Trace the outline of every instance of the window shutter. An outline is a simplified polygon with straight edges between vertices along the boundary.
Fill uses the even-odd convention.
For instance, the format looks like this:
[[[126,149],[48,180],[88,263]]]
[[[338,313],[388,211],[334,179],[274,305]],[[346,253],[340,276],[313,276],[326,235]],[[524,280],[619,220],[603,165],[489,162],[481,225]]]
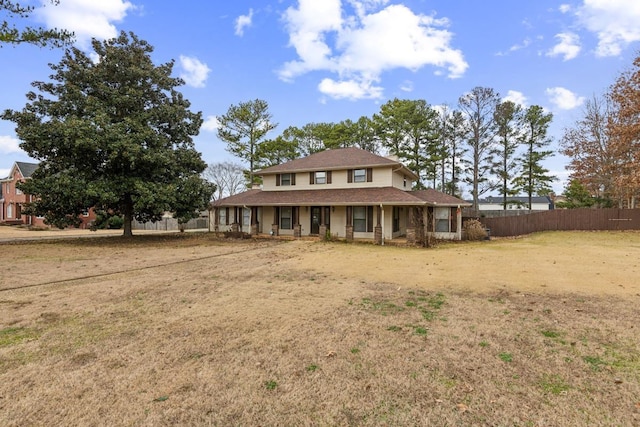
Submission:
[[[294,173],[292,173],[291,176],[291,184],[292,186],[296,184],[295,181],[296,174]]]
[[[353,181],[353,169],[348,169],[347,172],[347,181],[348,183],[352,183]]]
[[[327,184],[331,184],[331,179],[332,173],[331,171],[327,171],[326,174],[326,182]]]
[[[373,230],[373,206],[368,206],[367,209],[367,232],[372,232]]]
[[[315,174],[314,172],[310,172],[309,175],[309,184],[312,185],[314,184],[314,178]]]
[[[366,176],[367,182],[372,182],[372,168],[367,168],[366,171]]]
[[[276,186],[280,186],[281,184],[281,176],[280,174],[276,174]]]

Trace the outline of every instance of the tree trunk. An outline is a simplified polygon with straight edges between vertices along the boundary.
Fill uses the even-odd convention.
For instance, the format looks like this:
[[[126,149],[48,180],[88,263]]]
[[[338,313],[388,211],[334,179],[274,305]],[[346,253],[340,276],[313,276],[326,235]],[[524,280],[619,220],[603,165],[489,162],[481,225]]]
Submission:
[[[123,204],[121,210],[123,217],[124,224],[123,225],[124,230],[122,235],[125,237],[133,237],[132,231],[133,209],[133,203],[129,196],[127,199]]]

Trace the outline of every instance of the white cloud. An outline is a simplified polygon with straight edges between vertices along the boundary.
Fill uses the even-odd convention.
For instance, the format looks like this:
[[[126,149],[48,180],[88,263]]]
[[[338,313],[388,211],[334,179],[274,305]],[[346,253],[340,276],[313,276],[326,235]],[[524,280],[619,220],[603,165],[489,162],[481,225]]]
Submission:
[[[215,132],[220,126],[220,124],[216,116],[210,115],[211,116],[207,116],[202,125],[202,130],[211,132]]]
[[[595,55],[602,57],[619,55],[623,48],[634,42],[640,41],[640,5],[640,1],[634,0],[584,0],[584,4],[576,11],[582,25],[588,30],[596,34],[599,40]]]
[[[180,65],[183,71],[179,76],[190,86],[198,88],[204,87],[209,74],[211,70],[205,63],[202,63],[198,58],[180,55],[179,59]]]
[[[400,89],[405,92],[412,92],[414,88],[413,83],[413,82],[409,80],[405,80],[400,86]]]
[[[507,56],[509,53],[518,51],[519,50],[524,49],[531,45],[532,41],[530,38],[526,38],[521,42],[523,43],[513,45],[507,50],[509,51],[502,51],[497,53],[496,56]]]
[[[335,81],[329,78],[324,78],[318,86],[320,92],[336,99],[348,99],[352,100],[361,99],[376,99],[382,97],[383,88],[378,86],[373,86],[373,81],[361,81],[353,80]]]
[[[453,34],[446,29],[449,21],[414,13],[404,5],[386,5],[388,0],[347,1],[335,0],[299,0],[297,8],[289,7],[284,16],[289,34],[290,46],[295,48],[298,59],[284,64],[279,73],[280,79],[289,80],[311,71],[326,71],[337,74],[338,79],[326,78],[319,85],[320,90],[330,96],[355,99],[360,98],[382,97],[382,88],[372,84],[379,82],[382,72],[396,68],[406,68],[414,71],[428,65],[447,70],[450,78],[462,77],[468,66],[461,52],[450,47]],[[347,5],[352,7],[356,14],[348,15]]]
[[[559,7],[559,11],[562,13],[566,13],[569,12],[572,8],[570,4],[561,4]]]
[[[8,169],[0,168],[0,179],[8,177],[9,173],[10,173],[10,169]]]
[[[245,27],[251,27],[252,23],[253,11],[253,9],[250,9],[248,15],[240,15],[236,20],[235,30],[235,34],[240,37],[243,36]]]
[[[0,153],[6,154],[17,153],[22,151],[19,146],[19,140],[13,137],[0,135]]]
[[[578,96],[566,88],[558,87],[553,88],[548,88],[545,92],[549,98],[551,103],[552,103],[559,109],[566,110],[570,110],[578,107],[582,105],[585,101],[585,97]]]
[[[527,99],[525,95],[519,91],[509,90],[506,95],[503,99],[503,101],[510,101],[514,103],[522,106],[525,107],[527,106]]]
[[[559,43],[547,52],[547,56],[553,57],[561,55],[563,56],[563,60],[565,61],[573,59],[577,56],[581,49],[580,41],[579,36],[571,32],[562,33],[556,34],[555,38],[559,39]]]
[[[60,28],[75,32],[77,44],[83,49],[88,48],[91,38],[96,38],[102,40],[110,39],[116,37],[118,32],[113,23],[122,21],[126,16],[128,11],[136,8],[131,2],[123,0],[61,0],[59,4],[55,6],[50,5],[48,1],[41,0],[45,7],[36,9],[34,16],[49,28]]]

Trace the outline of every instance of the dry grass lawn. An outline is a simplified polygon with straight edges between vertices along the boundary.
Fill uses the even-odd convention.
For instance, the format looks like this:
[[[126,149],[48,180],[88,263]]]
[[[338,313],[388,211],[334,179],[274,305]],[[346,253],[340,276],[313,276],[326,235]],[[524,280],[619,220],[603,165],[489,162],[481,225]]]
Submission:
[[[207,234],[137,236],[129,242],[119,237],[0,244],[0,426],[79,425],[173,426],[177,425],[332,426],[423,425],[446,426],[640,426],[640,341],[638,308],[640,301],[640,233],[579,233],[565,232],[475,243],[445,244],[429,249],[307,241],[220,241]]]

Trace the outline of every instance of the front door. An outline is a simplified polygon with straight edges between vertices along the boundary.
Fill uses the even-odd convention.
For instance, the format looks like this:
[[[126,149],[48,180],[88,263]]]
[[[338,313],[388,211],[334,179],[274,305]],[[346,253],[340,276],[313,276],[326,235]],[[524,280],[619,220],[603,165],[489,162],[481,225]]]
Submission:
[[[314,206],[316,207],[311,207],[311,229],[310,234],[319,234],[320,225],[325,224],[329,229],[330,225],[330,213],[331,209],[327,206],[323,207]],[[324,208],[324,219],[322,216],[322,211]]]
[[[321,207],[311,207],[311,229],[310,234],[315,234],[315,235],[319,234],[319,227],[321,223]]]

